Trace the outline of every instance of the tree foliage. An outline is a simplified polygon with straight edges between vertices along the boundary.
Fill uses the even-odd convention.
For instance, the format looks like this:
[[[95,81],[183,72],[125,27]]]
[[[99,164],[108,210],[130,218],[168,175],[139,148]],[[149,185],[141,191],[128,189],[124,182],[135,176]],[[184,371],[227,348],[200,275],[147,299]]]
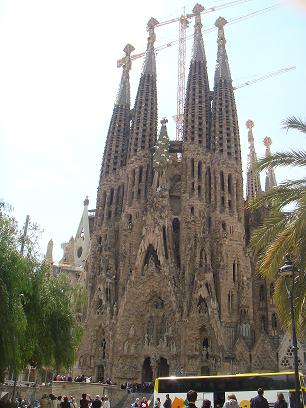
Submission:
[[[294,303],[295,307],[297,328],[300,336],[305,338],[306,324],[305,317],[306,311],[306,186],[306,178],[294,180],[288,180],[266,192],[259,195],[249,204],[249,209],[254,210],[265,207],[267,214],[262,224],[252,233],[251,244],[257,255],[257,270],[263,277],[275,282],[274,298],[280,319],[287,330],[292,322],[289,311],[289,301],[285,285],[284,278],[278,276],[278,271],[284,262],[285,255],[289,253],[295,266],[298,270],[296,275]],[[259,161],[258,169],[263,170],[279,166],[297,166],[306,168],[306,151],[292,151],[276,153]],[[284,128],[289,129],[296,129],[306,134],[306,123],[299,119],[292,117],[283,122]]]
[[[24,257],[20,252],[21,235],[16,222],[7,212],[4,205],[0,203],[0,356],[0,373],[8,369],[17,374],[30,363],[39,366],[59,368],[71,366],[75,360],[75,354],[81,338],[81,328],[76,317],[76,293],[79,289],[71,285],[66,275],[62,274],[55,277],[50,270],[50,265],[38,260],[36,255],[35,242],[28,238],[26,242]]]

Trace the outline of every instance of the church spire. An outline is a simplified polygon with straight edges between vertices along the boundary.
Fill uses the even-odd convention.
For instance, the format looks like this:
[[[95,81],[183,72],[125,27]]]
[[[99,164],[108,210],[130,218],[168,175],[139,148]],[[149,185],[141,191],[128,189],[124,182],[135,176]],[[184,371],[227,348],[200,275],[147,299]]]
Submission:
[[[260,177],[259,173],[256,168],[257,164],[257,157],[255,149],[253,132],[252,129],[254,127],[254,123],[251,119],[246,122],[246,126],[248,130],[249,153],[248,153],[247,176],[247,200],[254,198],[258,192],[261,192],[261,188]]]
[[[156,36],[154,30],[159,21],[151,17],[147,25],[147,30],[149,33],[146,53],[141,76],[135,101],[131,131],[131,137],[129,145],[129,160],[139,152],[144,150],[148,151],[155,145],[157,134],[157,98],[156,75],[156,67],[154,43],[156,39]]]
[[[118,66],[122,66],[123,70],[118,92],[115,103],[106,141],[103,158],[101,174],[101,177],[107,176],[126,164],[129,133],[130,109],[130,93],[129,72],[131,68],[131,54],[134,49],[133,45],[127,44],[124,49],[125,57],[118,61]]]
[[[207,70],[207,64],[202,33],[201,12],[205,9],[200,4],[196,4],[192,11],[195,16],[194,37],[193,51],[189,71],[186,93],[184,117],[184,142],[186,143],[197,144],[205,146],[209,149],[210,147],[210,139],[209,135],[210,131],[210,119],[211,115],[210,102],[210,94]]]
[[[212,149],[229,159],[234,159],[237,161],[241,161],[238,123],[237,113],[232,83],[227,54],[225,46],[226,42],[224,31],[224,27],[227,22],[223,17],[219,17],[216,21],[215,24],[218,29],[218,37],[217,41],[218,45],[217,59],[214,82],[214,91],[212,113]]]
[[[266,172],[265,186],[265,190],[266,192],[270,189],[276,186],[277,186],[277,184],[274,170],[273,168],[269,168]],[[272,143],[272,139],[270,137],[266,136],[263,141],[263,142],[266,147],[265,156],[268,157],[272,154],[271,153],[270,147]]]

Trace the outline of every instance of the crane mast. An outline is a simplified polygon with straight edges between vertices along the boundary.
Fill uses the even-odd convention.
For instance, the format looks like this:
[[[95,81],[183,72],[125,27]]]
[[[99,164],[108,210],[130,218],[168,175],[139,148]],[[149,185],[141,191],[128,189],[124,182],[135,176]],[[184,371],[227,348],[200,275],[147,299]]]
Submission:
[[[179,21],[179,44],[178,67],[178,76],[177,99],[177,113],[175,118],[176,120],[176,140],[183,140],[184,109],[185,97],[185,76],[186,54],[186,30],[188,26],[188,16],[182,15]]]

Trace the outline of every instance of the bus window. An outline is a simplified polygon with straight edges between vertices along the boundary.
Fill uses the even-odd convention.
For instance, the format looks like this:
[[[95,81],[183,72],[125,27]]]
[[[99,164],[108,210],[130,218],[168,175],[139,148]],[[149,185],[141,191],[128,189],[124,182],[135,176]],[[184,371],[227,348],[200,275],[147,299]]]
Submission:
[[[225,401],[225,392],[221,392],[219,391],[214,393],[214,408],[222,408]]]

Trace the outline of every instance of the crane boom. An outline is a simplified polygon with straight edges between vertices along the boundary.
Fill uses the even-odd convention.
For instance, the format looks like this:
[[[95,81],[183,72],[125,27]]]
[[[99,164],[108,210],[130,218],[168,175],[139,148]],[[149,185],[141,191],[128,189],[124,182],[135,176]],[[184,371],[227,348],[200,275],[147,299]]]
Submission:
[[[233,89],[236,90],[243,87],[262,81],[281,74],[288,72],[288,71],[296,69],[296,66],[290,66],[283,68],[266,74],[258,78],[238,84],[235,86],[233,86]]]

